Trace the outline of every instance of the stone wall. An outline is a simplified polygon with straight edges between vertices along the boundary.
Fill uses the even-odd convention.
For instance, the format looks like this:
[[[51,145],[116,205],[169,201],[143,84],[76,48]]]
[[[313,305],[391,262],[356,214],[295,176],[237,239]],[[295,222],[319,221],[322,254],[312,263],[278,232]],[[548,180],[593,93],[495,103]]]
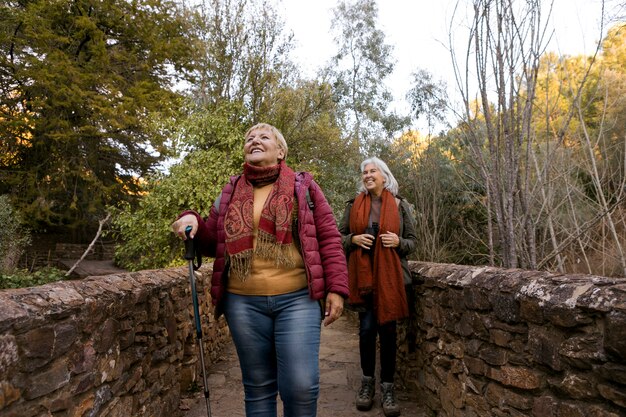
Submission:
[[[420,401],[437,417],[521,416],[542,417],[626,417],[626,280],[583,275],[562,276],[541,272],[414,262],[410,265],[418,283],[415,287],[415,316],[400,328],[400,344],[397,382],[418,392]],[[87,278],[25,289],[0,291],[0,416],[5,417],[87,417],[173,417],[179,415],[180,394],[199,380],[199,369],[187,268],[180,268]],[[204,315],[203,323],[207,365],[214,361],[230,335],[223,319],[215,320],[207,303],[211,300],[203,284],[211,265],[198,278],[198,290]]]
[[[417,314],[408,330],[409,340],[418,347],[413,353],[405,347],[400,349],[399,380],[418,391],[420,400],[430,408],[433,416],[447,417],[468,416],[599,417],[626,416],[626,279],[615,279],[585,275],[555,275],[543,272],[425,263],[412,263],[411,268],[419,284],[415,286]],[[406,327],[401,336],[406,337]]]
[[[187,268],[172,269],[95,277],[77,281],[68,281],[32,288],[0,291],[0,416],[5,417],[57,416],[70,417],[94,416],[111,417],[171,417],[179,415],[180,394],[196,381],[199,374],[198,355]],[[224,319],[216,320],[209,314],[204,316],[203,324],[207,366],[216,359],[223,344],[230,339]],[[209,297],[203,285],[203,278],[210,271],[204,269],[196,281],[202,310],[208,312]]]

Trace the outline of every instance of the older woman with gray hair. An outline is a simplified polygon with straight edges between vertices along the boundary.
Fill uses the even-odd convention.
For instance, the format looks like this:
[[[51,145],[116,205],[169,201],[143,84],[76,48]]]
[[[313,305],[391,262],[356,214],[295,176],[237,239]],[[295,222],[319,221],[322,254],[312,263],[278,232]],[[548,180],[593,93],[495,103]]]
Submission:
[[[397,320],[408,317],[409,311],[405,288],[411,281],[407,258],[415,249],[417,244],[414,222],[408,202],[398,195],[398,184],[385,162],[374,156],[361,162],[361,177],[358,196],[348,202],[340,227],[344,250],[348,260],[349,283],[350,295],[348,299],[348,305],[359,312],[359,344],[362,373],[362,382],[356,398],[356,408],[365,412],[372,408],[375,391],[376,339],[378,335],[380,344],[381,404],[386,417],[400,415],[400,408],[396,400],[393,387],[396,361]]]

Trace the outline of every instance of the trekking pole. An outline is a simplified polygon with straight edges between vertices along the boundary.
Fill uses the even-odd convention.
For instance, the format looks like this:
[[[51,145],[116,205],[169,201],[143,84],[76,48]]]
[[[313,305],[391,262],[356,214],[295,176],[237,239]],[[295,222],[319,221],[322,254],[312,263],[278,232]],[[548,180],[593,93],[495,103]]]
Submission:
[[[211,417],[210,401],[209,396],[209,392],[205,367],[204,355],[202,339],[202,331],[198,303],[198,299],[195,282],[195,275],[194,271],[200,267],[201,263],[201,256],[195,252],[194,240],[189,237],[192,227],[188,225],[185,231],[186,236],[185,245],[185,253],[184,258],[188,260],[189,276],[194,313],[194,317],[196,329],[196,334],[199,351],[202,370],[202,374],[204,387],[204,395],[206,403],[208,417]],[[198,258],[197,266],[194,266],[194,258]]]

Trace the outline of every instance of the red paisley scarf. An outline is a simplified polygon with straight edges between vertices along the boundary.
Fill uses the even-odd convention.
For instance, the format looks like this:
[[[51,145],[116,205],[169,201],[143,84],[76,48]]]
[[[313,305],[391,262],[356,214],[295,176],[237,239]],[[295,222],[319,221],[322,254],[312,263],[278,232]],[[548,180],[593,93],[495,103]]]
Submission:
[[[264,259],[275,260],[277,266],[295,266],[295,261],[289,254],[289,247],[292,243],[292,212],[294,204],[295,173],[283,161],[277,165],[266,167],[257,167],[245,163],[243,173],[236,185],[225,217],[224,224],[226,235],[226,247],[234,274],[245,281],[250,271],[253,254]],[[256,246],[253,250],[253,188],[274,183],[273,187],[263,207],[258,227]]]
[[[348,301],[354,305],[361,305],[365,302],[363,297],[369,294],[373,295],[374,308],[379,324],[403,318],[408,316],[408,307],[404,285],[402,267],[396,249],[383,246],[381,239],[377,237],[373,251],[365,251],[359,247],[351,252],[348,260],[349,282],[350,297]],[[379,226],[380,233],[393,232],[399,235],[400,231],[400,217],[395,198],[387,189],[383,190]],[[354,201],[350,214],[349,223],[351,233],[358,234],[363,233],[368,224],[371,205],[371,195],[361,192]]]

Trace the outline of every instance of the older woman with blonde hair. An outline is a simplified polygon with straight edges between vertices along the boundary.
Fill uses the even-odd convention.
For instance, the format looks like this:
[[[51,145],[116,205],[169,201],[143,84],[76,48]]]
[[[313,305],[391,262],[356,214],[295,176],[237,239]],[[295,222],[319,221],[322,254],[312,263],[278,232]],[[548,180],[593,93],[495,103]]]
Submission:
[[[319,352],[321,323],[330,324],[342,314],[344,300],[348,295],[346,262],[339,233],[330,207],[322,191],[308,172],[295,172],[285,163],[287,144],[282,134],[272,125],[262,123],[249,128],[243,146],[245,161],[242,174],[232,177],[213,206],[207,219],[203,219],[195,212],[185,211],[172,226],[174,233],[185,239],[185,230],[191,226],[190,236],[203,255],[215,258],[211,283],[211,294],[218,316],[223,312],[228,323],[239,358],[244,386],[246,416],[277,417],[277,394],[281,395],[285,417],[315,417],[319,390]]]

